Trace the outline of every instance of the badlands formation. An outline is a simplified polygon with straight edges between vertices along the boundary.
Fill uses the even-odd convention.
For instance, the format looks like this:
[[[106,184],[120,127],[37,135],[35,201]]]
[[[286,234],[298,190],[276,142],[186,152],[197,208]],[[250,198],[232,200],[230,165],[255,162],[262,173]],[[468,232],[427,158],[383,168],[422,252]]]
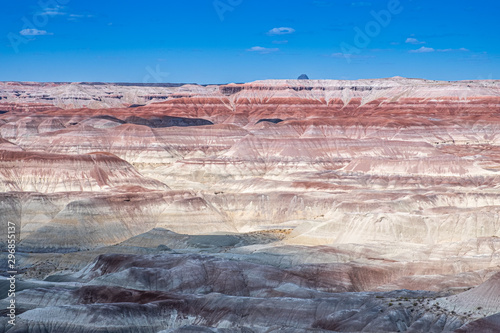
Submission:
[[[0,282],[0,332],[18,333],[67,332],[155,332],[500,332],[500,80],[447,82],[397,78],[350,81],[316,80],[275,80],[223,85],[148,85],[85,83],[0,83],[0,243],[3,251],[2,272],[7,271],[6,249],[8,221],[17,225],[16,326],[8,324],[5,273]]]

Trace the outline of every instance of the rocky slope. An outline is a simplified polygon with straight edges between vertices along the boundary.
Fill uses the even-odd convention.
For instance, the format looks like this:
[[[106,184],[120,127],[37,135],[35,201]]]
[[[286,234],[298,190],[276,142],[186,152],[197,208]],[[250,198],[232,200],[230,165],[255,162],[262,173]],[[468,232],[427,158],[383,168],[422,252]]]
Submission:
[[[0,223],[15,222],[18,232],[18,260],[20,264],[19,325],[14,328],[0,320],[0,327],[9,332],[43,332],[50,331],[97,332],[102,325],[114,332],[261,332],[286,331],[441,332],[498,329],[498,274],[500,268],[500,81],[443,82],[398,78],[350,81],[312,80],[270,80],[242,84],[157,86],[87,83],[0,83]],[[0,245],[5,249],[7,227],[0,230]]]

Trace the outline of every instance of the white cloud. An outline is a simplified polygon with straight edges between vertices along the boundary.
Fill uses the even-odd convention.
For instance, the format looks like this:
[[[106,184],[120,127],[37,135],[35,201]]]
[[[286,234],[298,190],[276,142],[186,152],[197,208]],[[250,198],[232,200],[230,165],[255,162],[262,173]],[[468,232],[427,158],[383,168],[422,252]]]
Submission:
[[[247,50],[247,51],[252,52],[258,52],[262,54],[266,54],[279,51],[279,49],[277,48],[267,48],[259,46],[255,46]]]
[[[20,35],[27,36],[34,36],[49,35],[53,35],[53,33],[48,33],[48,32],[44,30],[32,29],[24,29],[20,31]]]
[[[43,12],[43,15],[52,15],[50,16],[59,15],[64,15],[66,14],[61,12],[55,11],[47,11]]]
[[[428,53],[436,51],[434,50],[436,49],[432,48],[422,46],[422,47],[416,50],[411,50],[408,52],[413,53]]]
[[[79,21],[79,19],[90,18],[96,17],[94,15],[86,14],[88,15],[74,14],[70,14],[68,20],[71,21]]]
[[[277,28],[274,28],[270,30],[267,34],[272,36],[279,35],[291,34],[295,32],[295,29],[288,27],[281,27]]]
[[[43,15],[48,15],[52,16],[61,15],[65,15],[67,14],[61,11],[64,8],[61,6],[57,6],[55,7],[49,7],[43,8],[42,12],[40,13]]]
[[[423,41],[419,41],[418,39],[411,37],[406,39],[405,43],[414,44],[424,44],[427,43]]]
[[[436,51],[441,52],[452,52],[459,51],[463,52],[467,52],[471,51],[465,48],[453,49],[449,48],[447,49],[439,49]]]
[[[276,40],[271,42],[274,44],[287,44],[288,42],[288,40]]]
[[[52,7],[48,7],[42,8],[41,12],[38,13],[42,15],[53,16],[66,16],[69,21],[76,21],[80,19],[88,18],[92,18],[96,16],[95,15],[85,14],[73,14],[66,12],[68,11],[63,11],[68,8],[66,7],[57,5],[57,6]]]
[[[68,16],[75,18],[91,18],[95,16],[93,15],[89,15],[91,14],[87,15],[73,14],[71,14]]]

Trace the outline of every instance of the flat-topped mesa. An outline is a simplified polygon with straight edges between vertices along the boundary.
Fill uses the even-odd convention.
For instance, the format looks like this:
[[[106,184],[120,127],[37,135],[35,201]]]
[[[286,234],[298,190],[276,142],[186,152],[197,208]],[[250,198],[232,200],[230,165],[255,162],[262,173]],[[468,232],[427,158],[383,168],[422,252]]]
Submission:
[[[350,95],[354,97],[366,97],[377,93],[379,97],[394,98],[405,97],[422,98],[445,97],[456,97],[463,98],[477,96],[499,96],[500,81],[435,81],[416,79],[392,78],[387,79],[339,80],[265,80],[239,84],[220,85],[219,89],[225,91],[231,88],[236,93],[243,91],[272,91],[282,95],[291,94],[302,91],[306,91],[310,92],[310,96],[319,95],[323,92],[328,92],[339,97]]]
[[[350,81],[346,80],[267,80],[240,84],[210,85],[204,86],[188,84],[157,85],[97,83],[60,83],[56,84],[42,83],[0,82],[0,111],[4,104],[6,109],[14,103],[41,103],[40,107],[50,105],[66,109],[82,108],[83,107],[92,109],[135,106],[179,99],[200,98],[219,98],[230,97],[229,101],[235,102],[239,99],[248,99],[291,98],[295,97],[314,100],[322,100],[327,103],[338,98],[346,104],[354,98],[361,98],[362,104],[378,99],[387,99],[394,102],[402,98],[426,99],[430,104],[435,99],[450,97],[465,99],[473,97],[500,96],[500,81],[435,81],[394,77],[395,78]],[[33,104],[33,110],[37,110]]]

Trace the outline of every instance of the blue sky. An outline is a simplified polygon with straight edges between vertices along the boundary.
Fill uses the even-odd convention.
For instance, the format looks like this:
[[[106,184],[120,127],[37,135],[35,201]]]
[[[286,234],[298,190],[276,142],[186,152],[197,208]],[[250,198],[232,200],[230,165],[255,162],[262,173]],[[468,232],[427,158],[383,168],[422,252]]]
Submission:
[[[439,0],[305,0],[301,1],[261,0],[196,0],[130,1],[27,0],[6,2],[0,24],[0,81],[95,81],[118,82],[185,82],[208,83],[245,82],[261,79],[294,79],[304,72],[312,79],[351,79],[399,76],[444,80],[479,79],[500,79],[500,73],[500,2],[490,0],[463,1]]]

